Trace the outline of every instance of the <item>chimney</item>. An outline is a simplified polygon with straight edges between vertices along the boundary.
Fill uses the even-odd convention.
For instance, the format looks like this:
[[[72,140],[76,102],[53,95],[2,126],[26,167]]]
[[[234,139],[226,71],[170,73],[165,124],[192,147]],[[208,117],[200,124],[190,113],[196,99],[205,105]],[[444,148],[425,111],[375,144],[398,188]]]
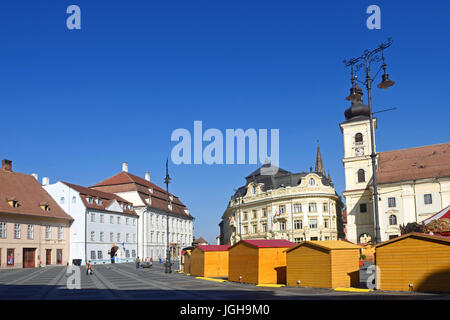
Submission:
[[[147,171],[145,174],[145,180],[149,181],[150,183],[150,173]]]
[[[38,174],[34,173],[30,174],[37,180],[38,180]]]
[[[45,186],[50,184],[50,182],[49,177],[43,177],[42,180],[42,185]]]
[[[123,162],[122,165],[122,171],[127,172],[128,172],[128,166],[127,162]]]
[[[3,159],[2,162],[2,168],[3,170],[11,172],[12,170],[12,162],[11,160]]]

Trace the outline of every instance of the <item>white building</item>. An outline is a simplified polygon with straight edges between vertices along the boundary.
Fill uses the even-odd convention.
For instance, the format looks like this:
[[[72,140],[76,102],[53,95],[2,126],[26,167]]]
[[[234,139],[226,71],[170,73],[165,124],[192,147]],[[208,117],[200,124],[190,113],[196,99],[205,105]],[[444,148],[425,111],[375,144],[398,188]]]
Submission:
[[[399,226],[414,222],[420,223],[438,211],[450,205],[450,143],[442,144],[376,153],[377,176],[379,199],[379,222],[382,242],[402,234]],[[356,243],[366,242],[375,240],[376,233],[373,196],[370,127],[369,108],[356,99],[345,113],[346,121],[340,124],[344,140],[344,156],[343,161],[345,172],[345,180],[346,188],[343,194],[346,200],[347,214],[347,239]],[[374,118],[374,131],[378,122]]]
[[[138,216],[133,208],[133,204],[114,194],[99,191],[64,182],[58,182],[53,184],[44,184],[44,188],[60,206],[67,213],[73,217],[74,221],[70,229],[70,255],[69,262],[79,258],[84,265],[89,259],[94,264],[111,263],[111,254],[115,256],[115,262],[133,262],[137,255],[137,224]],[[48,179],[44,179],[46,183],[48,183]]]
[[[279,168],[271,174],[262,174],[260,168],[246,177],[246,185],[239,188],[232,197],[223,215],[220,224],[220,244],[232,244],[242,239],[284,239],[298,243],[305,240],[336,240],[340,237],[344,237],[341,212],[342,203],[334,188],[330,176],[326,177],[319,147],[318,147],[315,171],[294,173]],[[270,164],[266,164],[262,166],[268,168]]]
[[[167,218],[169,218],[169,241],[171,253],[171,259],[178,258],[182,248],[191,245],[193,240],[193,218],[190,214],[188,208],[174,195],[169,192],[169,209],[167,212],[167,192],[150,181],[150,174],[147,172],[144,179],[132,174],[128,172],[128,165],[123,163],[121,172],[89,188],[96,190],[113,193],[125,199],[133,204],[137,214],[139,215],[138,226],[138,255],[142,258],[150,257],[155,260],[159,258],[165,259],[167,250]]]

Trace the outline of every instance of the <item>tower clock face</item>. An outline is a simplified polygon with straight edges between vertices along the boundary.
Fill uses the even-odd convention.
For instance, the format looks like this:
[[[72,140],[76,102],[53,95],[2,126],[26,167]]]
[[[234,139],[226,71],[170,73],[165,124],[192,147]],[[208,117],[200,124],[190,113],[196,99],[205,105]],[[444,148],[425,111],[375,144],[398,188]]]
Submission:
[[[358,148],[355,150],[355,154],[358,156],[360,156],[364,155],[364,148]]]

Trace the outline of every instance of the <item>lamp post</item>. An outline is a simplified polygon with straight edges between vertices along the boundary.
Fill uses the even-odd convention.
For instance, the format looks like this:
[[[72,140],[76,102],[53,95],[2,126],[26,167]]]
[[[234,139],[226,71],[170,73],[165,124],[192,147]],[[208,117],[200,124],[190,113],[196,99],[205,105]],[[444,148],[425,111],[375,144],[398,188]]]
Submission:
[[[166,160],[166,175],[165,179],[166,189],[167,217],[166,227],[167,235],[167,250],[165,266],[165,273],[170,273],[172,272],[171,267],[172,266],[170,257],[170,253],[169,232],[169,197],[168,186],[170,182],[171,179],[168,172],[168,157]]]
[[[381,70],[383,70],[382,81],[377,88],[386,89],[394,85],[396,83],[389,79],[389,75],[385,72],[387,66],[385,61],[384,50],[391,46],[393,42],[391,38],[388,38],[388,43],[383,43],[373,50],[365,50],[361,56],[357,58],[352,58],[349,60],[344,60],[345,67],[351,67],[351,77],[352,87],[350,91],[350,95],[345,99],[352,101],[352,102],[357,101],[361,102],[362,93],[361,89],[357,87],[356,82],[363,84],[366,88],[368,95],[369,118],[370,124],[371,157],[373,176],[374,201],[375,223],[375,229],[376,235],[375,240],[376,244],[381,242],[380,224],[379,225],[378,191],[376,169],[376,161],[375,142],[372,107],[372,84],[374,80],[378,75]],[[373,78],[371,75],[371,63],[382,61],[382,64]],[[365,73],[365,81],[359,81],[355,73],[361,69],[364,69]],[[382,56],[380,60],[378,53],[381,52]]]

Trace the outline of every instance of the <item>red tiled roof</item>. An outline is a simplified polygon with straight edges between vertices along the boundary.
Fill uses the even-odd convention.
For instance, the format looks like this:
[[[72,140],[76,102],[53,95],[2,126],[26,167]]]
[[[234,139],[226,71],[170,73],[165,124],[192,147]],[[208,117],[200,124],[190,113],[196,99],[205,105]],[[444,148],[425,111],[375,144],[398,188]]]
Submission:
[[[377,176],[379,184],[414,180],[430,178],[445,177],[450,176],[450,143],[439,144],[407,149],[382,152],[379,153],[378,162]]]
[[[204,238],[200,237],[198,238],[197,238],[192,242],[195,243],[208,243]]]
[[[92,190],[100,190],[105,192],[114,193],[132,191],[137,191],[143,203],[150,207],[165,211],[167,210],[167,194],[165,190],[154,184],[144,179],[130,173],[123,171],[109,178],[90,187]],[[188,208],[174,195],[169,192],[169,196],[173,196],[173,200],[169,200],[172,205],[172,210],[169,212],[176,214],[189,217],[193,217],[184,211]],[[151,197],[151,204],[147,201]],[[153,189],[153,194],[148,190]]]
[[[205,252],[214,251],[227,251],[230,247],[230,245],[200,245],[195,248],[197,248]]]
[[[232,246],[234,246],[242,242],[250,245],[257,248],[287,248],[295,246],[296,244],[292,242],[282,239],[273,239],[269,240],[243,240]]]
[[[46,191],[34,177],[29,175],[0,169],[0,212],[5,213],[17,214],[35,216],[46,218],[55,218],[69,220],[74,220],[71,216],[66,213]],[[15,198],[18,200],[19,206],[15,208],[11,207],[7,200]],[[49,203],[49,211],[44,211],[40,206],[45,203]]]
[[[127,206],[123,209],[123,213],[129,214],[138,216],[134,209],[132,210],[129,209],[129,206],[134,204],[124,199],[119,196],[112,193],[108,193],[96,190],[66,182],[62,182],[62,183],[79,192],[85,206],[92,209],[99,209],[107,211],[107,207],[115,200],[120,204],[124,204]],[[92,197],[93,199],[97,198],[102,200],[102,204],[97,204],[94,200],[91,204],[87,201],[87,197]]]

